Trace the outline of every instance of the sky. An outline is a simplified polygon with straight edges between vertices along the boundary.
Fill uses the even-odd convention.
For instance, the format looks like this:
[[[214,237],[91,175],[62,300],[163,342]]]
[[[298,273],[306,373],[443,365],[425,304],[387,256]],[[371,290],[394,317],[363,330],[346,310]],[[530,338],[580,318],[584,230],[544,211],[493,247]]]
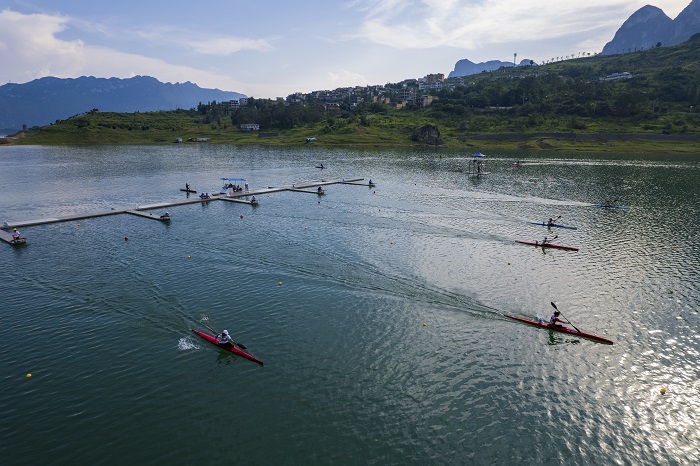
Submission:
[[[692,0],[589,0],[582,2],[567,0],[335,0],[211,0],[200,2],[177,0],[88,0],[0,0],[0,84],[23,83],[42,77],[74,78],[84,76],[128,78],[139,75],[151,76],[165,83],[192,82],[201,87],[239,92],[250,97],[267,98],[284,97],[295,92],[392,83],[436,73],[448,75],[460,58],[477,63],[490,60],[519,61],[526,59],[540,63],[551,58],[600,52],[627,18],[647,3],[660,8],[673,20]]]

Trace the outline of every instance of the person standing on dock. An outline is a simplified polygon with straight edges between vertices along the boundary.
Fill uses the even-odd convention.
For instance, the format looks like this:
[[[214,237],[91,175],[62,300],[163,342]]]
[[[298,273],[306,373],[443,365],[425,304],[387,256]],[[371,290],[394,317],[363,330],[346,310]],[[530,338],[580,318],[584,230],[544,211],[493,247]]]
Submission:
[[[21,239],[21,235],[17,228],[14,228],[12,234],[13,241],[17,241]]]

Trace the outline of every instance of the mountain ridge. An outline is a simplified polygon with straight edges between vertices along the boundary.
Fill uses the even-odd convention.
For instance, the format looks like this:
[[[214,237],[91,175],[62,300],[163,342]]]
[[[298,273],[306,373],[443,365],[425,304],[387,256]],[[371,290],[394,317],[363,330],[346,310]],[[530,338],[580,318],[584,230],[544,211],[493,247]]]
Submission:
[[[605,45],[601,54],[606,55],[653,48],[659,45],[664,46],[677,45],[686,41],[693,35],[700,32],[700,0],[692,0],[675,19],[671,19],[659,8],[649,5],[644,6],[631,15],[616,32],[612,40]]]
[[[10,83],[0,86],[0,128],[11,128],[18,129],[25,125],[29,127],[44,125],[95,109],[102,111],[123,112],[131,113],[164,110],[188,109],[196,107],[200,102],[236,100],[247,96],[236,92],[202,88],[188,81],[183,83],[164,83],[150,76],[137,76],[130,78],[99,78],[91,76],[83,76],[78,78],[67,78],[45,77],[21,84]]]

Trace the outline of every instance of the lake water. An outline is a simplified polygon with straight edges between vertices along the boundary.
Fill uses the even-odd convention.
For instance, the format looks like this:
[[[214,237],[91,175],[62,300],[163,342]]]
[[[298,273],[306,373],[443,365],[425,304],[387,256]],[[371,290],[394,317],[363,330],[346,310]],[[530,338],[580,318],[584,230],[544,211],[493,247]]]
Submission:
[[[700,305],[700,156],[629,156],[546,153],[488,153],[485,177],[466,177],[469,154],[430,150],[410,152],[259,148],[183,144],[166,146],[72,147],[0,147],[0,221],[16,222],[178,200],[185,182],[202,191],[218,192],[221,177],[245,177],[252,189],[325,179],[371,177],[376,188],[333,184],[322,197],[293,191],[259,196],[258,208],[220,201],[170,208],[170,225],[127,214],[23,228],[27,246],[0,245],[0,325],[0,464],[10,465],[228,464],[284,465],[569,464],[696,464],[700,458],[700,338],[698,312]],[[550,317],[552,300],[577,328],[615,341],[609,346],[520,324],[501,316]],[[262,366],[221,351],[190,333],[190,328],[205,328],[226,329],[266,364]],[[547,250],[521,245],[514,240],[540,240],[546,235],[580,251]],[[562,215],[558,222],[579,228],[553,231],[528,223]],[[616,210],[591,207],[607,199],[630,208]]]

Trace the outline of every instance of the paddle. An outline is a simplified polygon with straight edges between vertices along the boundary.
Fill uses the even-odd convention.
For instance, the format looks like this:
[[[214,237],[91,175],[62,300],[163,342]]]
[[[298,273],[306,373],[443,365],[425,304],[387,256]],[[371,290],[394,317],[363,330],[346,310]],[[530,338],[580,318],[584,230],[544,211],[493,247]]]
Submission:
[[[240,347],[242,349],[246,349],[248,348],[244,345],[240,343],[236,342],[234,342],[236,346]],[[218,332],[217,332],[209,326],[205,324],[203,325],[206,327],[215,334],[219,335],[218,334]]]
[[[562,315],[573,328],[580,333],[582,332],[572,324],[569,319],[564,316],[561,313],[557,307],[554,302],[550,302],[550,303],[555,310],[559,311],[560,315]]]
[[[541,244],[542,248],[543,247],[548,243],[549,243],[558,238],[558,235],[555,235],[553,238],[544,240],[543,241]]]

